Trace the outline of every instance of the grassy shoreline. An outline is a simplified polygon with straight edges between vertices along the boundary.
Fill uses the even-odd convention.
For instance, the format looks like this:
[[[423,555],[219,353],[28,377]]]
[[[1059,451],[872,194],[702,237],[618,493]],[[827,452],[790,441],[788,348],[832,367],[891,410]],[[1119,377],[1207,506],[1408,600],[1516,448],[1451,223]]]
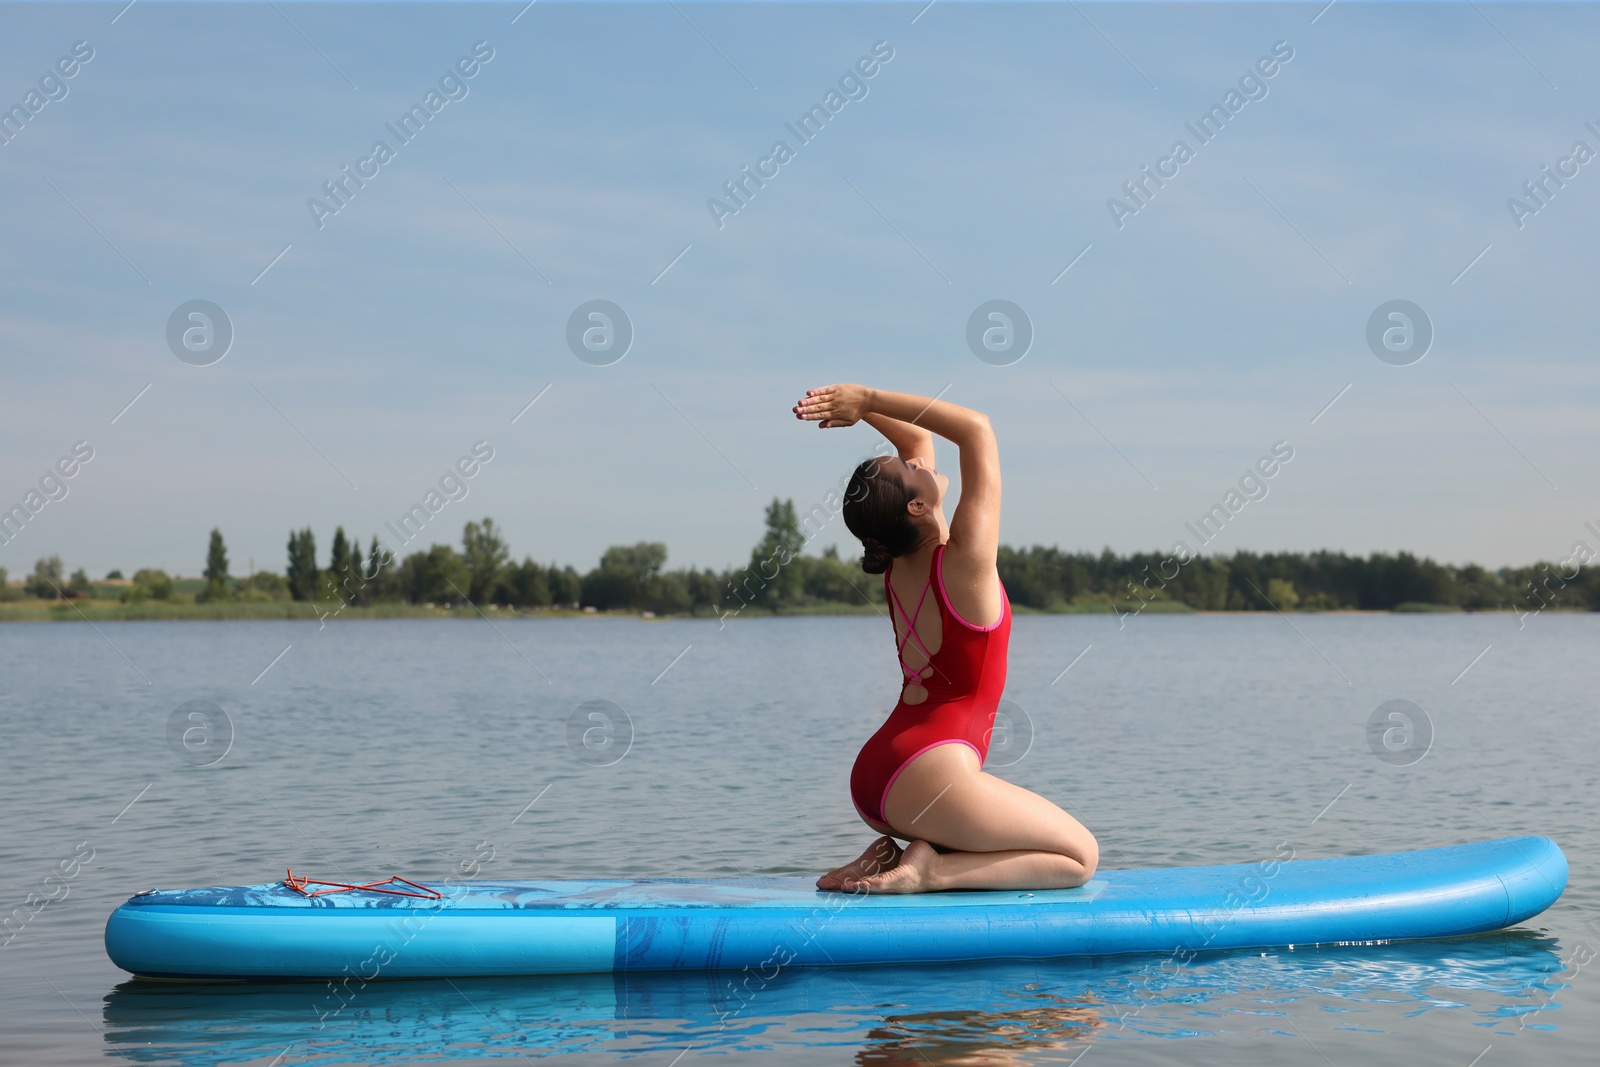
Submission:
[[[325,615],[329,622],[344,619],[407,619],[632,618],[647,621],[670,619],[718,619],[716,613],[660,615],[639,611],[600,612],[550,608],[518,609],[488,606],[481,610],[466,606],[423,605],[397,602],[332,610],[336,605],[291,601],[193,603],[186,600],[127,602],[99,598],[64,601],[25,599],[0,601],[0,622],[105,621],[158,621],[317,620]],[[775,611],[751,608],[729,614],[729,619],[792,616],[883,614],[881,605],[826,603]],[[1465,614],[1461,609],[1446,605],[1402,604],[1392,611],[1364,611],[1353,609],[1299,612],[1295,614]],[[1043,610],[1013,604],[1013,615],[1108,614],[1114,609],[1109,603],[1081,602]],[[1254,615],[1260,611],[1200,611],[1180,602],[1157,600],[1133,614],[1201,614]],[[1509,610],[1473,612],[1473,614],[1500,614]]]

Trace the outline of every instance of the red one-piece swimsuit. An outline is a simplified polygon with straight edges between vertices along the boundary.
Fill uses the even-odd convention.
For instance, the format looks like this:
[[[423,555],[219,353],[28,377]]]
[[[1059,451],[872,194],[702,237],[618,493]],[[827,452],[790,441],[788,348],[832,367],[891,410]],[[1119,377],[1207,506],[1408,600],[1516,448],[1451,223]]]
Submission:
[[[859,813],[868,821],[887,825],[883,806],[897,777],[914,758],[939,744],[964,743],[977,752],[981,764],[989,748],[995,714],[1004,687],[1012,609],[1001,585],[1003,608],[1001,620],[989,627],[974,626],[962,619],[951,606],[943,583],[942,564],[944,544],[934,549],[929,578],[915,608],[908,614],[889,581],[893,563],[883,577],[890,608],[906,619],[907,629],[897,648],[905,684],[917,683],[928,692],[925,702],[909,705],[902,697],[883,725],[862,747],[851,773],[851,795]],[[916,630],[916,619],[931,586],[941,618],[941,645],[930,657]],[[930,662],[919,672],[904,663],[903,652],[908,641],[915,640]]]

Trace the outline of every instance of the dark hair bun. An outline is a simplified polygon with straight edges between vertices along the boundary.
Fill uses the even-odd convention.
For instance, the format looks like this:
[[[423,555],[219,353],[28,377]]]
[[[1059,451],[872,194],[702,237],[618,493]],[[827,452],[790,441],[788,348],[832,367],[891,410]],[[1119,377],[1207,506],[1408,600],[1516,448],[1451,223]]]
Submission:
[[[866,573],[873,574],[880,574],[885,572],[894,556],[886,545],[874,538],[868,537],[862,539],[863,547],[863,555],[861,566]]]

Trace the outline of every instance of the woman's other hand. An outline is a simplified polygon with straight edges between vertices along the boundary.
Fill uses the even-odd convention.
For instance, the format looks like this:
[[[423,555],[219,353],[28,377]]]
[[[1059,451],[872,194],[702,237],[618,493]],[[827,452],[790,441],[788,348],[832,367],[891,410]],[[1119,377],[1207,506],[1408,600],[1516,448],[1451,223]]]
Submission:
[[[836,384],[807,391],[806,395],[793,409],[798,419],[818,422],[821,429],[851,426],[869,413],[872,390],[858,384]]]

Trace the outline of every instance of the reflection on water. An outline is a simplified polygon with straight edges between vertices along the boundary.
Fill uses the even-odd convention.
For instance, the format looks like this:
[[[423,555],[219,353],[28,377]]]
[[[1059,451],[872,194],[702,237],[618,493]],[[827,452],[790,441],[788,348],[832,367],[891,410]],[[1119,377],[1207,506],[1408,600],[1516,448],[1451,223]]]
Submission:
[[[1271,1032],[1281,1006],[1302,996],[1372,1006],[1365,1025],[1395,1024],[1431,1010],[1467,1007],[1487,1019],[1513,1019],[1551,1002],[1563,967],[1555,940],[1525,930],[1472,937],[1388,945],[1210,954],[1181,969],[1163,956],[933,966],[785,970],[751,997],[736,972],[652,973],[378,983],[364,988],[341,1013],[318,1024],[327,989],[323,983],[192,984],[127,981],[104,998],[104,1041],[129,1060],[222,1064],[277,1057],[294,1064],[366,1064],[399,1045],[415,1060],[517,1058],[589,1052],[618,1057],[695,1048],[696,1054],[808,1048],[855,1049],[854,1062],[863,1065],[1024,1064],[1040,1051],[1054,1050],[1067,1060],[1112,1032],[1178,1038],[1233,1032]]]
[[[1033,998],[1041,1003],[1004,1010],[1004,1004],[992,1008],[889,1014],[881,1025],[869,1027],[864,1036],[866,1043],[854,1060],[863,1067],[884,1067],[928,1063],[958,1067],[970,1065],[1026,1065],[1034,1061],[1026,1054],[1050,1049],[1069,1051],[1086,1047],[1090,1031],[1107,1025],[1095,1009],[1056,994],[1034,991],[1033,985],[1010,995],[1018,1000]]]

